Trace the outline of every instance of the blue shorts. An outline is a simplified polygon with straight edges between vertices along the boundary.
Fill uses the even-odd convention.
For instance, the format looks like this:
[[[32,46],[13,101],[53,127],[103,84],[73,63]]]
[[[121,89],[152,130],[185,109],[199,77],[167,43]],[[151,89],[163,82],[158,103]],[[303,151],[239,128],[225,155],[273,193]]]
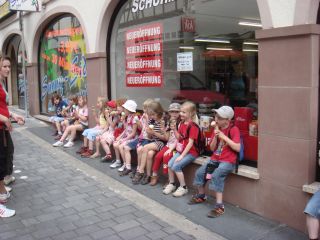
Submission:
[[[231,173],[234,169],[236,165],[226,162],[220,162],[219,166],[214,171],[211,179],[209,185],[209,189],[222,193],[224,190],[224,185],[226,178],[230,172]],[[208,160],[207,162],[197,169],[193,183],[196,186],[204,186],[206,182],[205,177],[207,164],[211,161],[213,162],[217,162],[218,161]]]
[[[148,144],[152,142],[152,140],[146,139],[142,139],[138,138],[128,143],[127,145],[132,151],[132,149],[136,149],[139,146],[143,146]]]
[[[97,138],[95,137],[99,135],[104,131],[102,129],[95,127],[96,128],[92,128],[86,129],[84,130],[82,135],[88,139],[88,140],[93,141]]]
[[[320,219],[320,190],[318,190],[312,197],[307,204],[305,209],[304,212],[304,213],[309,214],[309,215],[318,219]]]

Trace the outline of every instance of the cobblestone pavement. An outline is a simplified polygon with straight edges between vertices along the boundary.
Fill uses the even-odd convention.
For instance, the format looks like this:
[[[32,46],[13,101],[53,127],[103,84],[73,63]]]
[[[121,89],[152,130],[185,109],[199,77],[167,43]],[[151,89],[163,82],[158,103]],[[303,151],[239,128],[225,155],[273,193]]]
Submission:
[[[0,219],[0,239],[28,240],[35,239],[76,239],[80,240],[93,239],[180,239],[195,239],[195,235],[199,239],[224,239],[216,234],[198,225],[194,224],[182,216],[136,192],[65,153],[51,146],[24,129],[20,127],[12,133],[15,144],[14,174],[16,178],[13,188],[12,195],[7,206],[16,210],[16,216],[5,219]]]

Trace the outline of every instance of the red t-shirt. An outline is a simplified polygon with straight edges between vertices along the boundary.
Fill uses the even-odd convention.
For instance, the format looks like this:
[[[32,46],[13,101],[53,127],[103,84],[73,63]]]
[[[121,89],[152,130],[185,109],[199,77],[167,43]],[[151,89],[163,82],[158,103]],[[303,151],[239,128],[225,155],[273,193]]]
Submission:
[[[9,112],[6,101],[6,94],[3,88],[2,87],[1,83],[0,85],[0,114],[8,118],[9,118]],[[0,130],[4,124],[1,121],[0,124]]]
[[[217,143],[216,148],[213,152],[211,159],[223,162],[227,162],[235,164],[236,162],[237,157],[237,153],[228,146],[230,145],[226,145],[225,142],[218,139]],[[228,137],[229,137],[229,135],[231,140],[236,143],[240,143],[240,132],[238,128],[239,127],[233,126],[231,128],[229,127],[221,131]],[[213,134],[211,138],[211,142],[214,138],[214,131]]]
[[[185,149],[189,141],[189,138],[193,139],[195,144],[196,140],[197,142],[199,132],[198,128],[192,124],[190,129],[189,132],[189,136],[187,136],[187,131],[189,124],[190,123],[181,123],[179,126],[178,131],[181,137],[180,136],[179,143],[181,143],[183,145],[183,149]],[[196,157],[199,155],[198,151],[197,151],[194,143],[193,145],[189,151],[188,154],[191,154]]]

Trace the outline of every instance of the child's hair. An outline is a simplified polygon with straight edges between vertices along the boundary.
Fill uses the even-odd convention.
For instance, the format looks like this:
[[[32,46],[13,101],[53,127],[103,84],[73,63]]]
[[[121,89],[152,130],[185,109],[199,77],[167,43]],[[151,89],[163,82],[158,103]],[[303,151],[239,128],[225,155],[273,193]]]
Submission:
[[[108,99],[104,97],[99,97],[98,96],[97,101],[102,103],[101,106],[100,110],[99,108],[100,113],[103,113],[106,107],[106,101],[107,103]]]
[[[199,120],[197,114],[197,110],[196,106],[193,102],[189,101],[187,101],[183,103],[181,107],[185,107],[185,108],[189,109],[189,110],[192,115],[192,121],[196,123],[197,124],[199,124]]]
[[[83,95],[79,96],[78,97],[78,103],[80,99],[83,101],[83,105],[84,107],[87,103],[87,97]]]
[[[76,95],[71,95],[67,98],[73,102],[73,104],[77,105],[78,103],[78,96]]]
[[[159,102],[157,101],[153,101],[152,99],[152,101],[148,106],[149,110],[155,113],[157,116],[159,118],[163,117],[164,112],[163,108]]]
[[[114,100],[116,101],[117,107],[121,106],[128,100],[124,98],[121,98],[119,99]]]
[[[143,108],[149,108],[150,105],[154,102],[156,101],[150,98],[149,98],[147,99],[143,102]]]
[[[3,57],[0,51],[0,67],[2,67],[2,65],[3,61],[7,60],[7,61],[11,62],[11,58],[8,56],[4,55]]]
[[[62,99],[62,97],[59,93],[55,92],[52,94],[51,101],[52,105],[54,105],[54,100],[57,99],[59,100],[59,103]]]

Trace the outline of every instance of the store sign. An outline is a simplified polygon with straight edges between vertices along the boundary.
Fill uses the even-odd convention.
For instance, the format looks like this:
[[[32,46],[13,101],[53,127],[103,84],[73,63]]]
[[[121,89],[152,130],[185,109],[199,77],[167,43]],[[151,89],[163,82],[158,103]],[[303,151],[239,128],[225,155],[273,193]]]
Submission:
[[[125,36],[125,43],[126,65],[126,87],[158,87],[162,86],[162,78],[163,50],[162,35],[163,31],[163,27],[161,23],[152,24],[146,25],[126,31]]]
[[[181,53],[177,53],[177,71],[193,71],[193,53],[191,52],[185,52]]]
[[[41,8],[42,4],[41,0],[9,0],[10,4],[10,8],[11,10],[22,11],[41,11]]]
[[[12,13],[10,10],[9,6],[9,2],[8,1],[4,2],[1,6],[0,4],[0,20],[5,17],[11,13]]]
[[[195,18],[187,17],[182,17],[181,20],[181,31],[184,32],[189,32],[193,33],[196,32]]]
[[[159,5],[163,5],[172,2],[176,1],[174,0],[132,0],[132,5],[131,10],[134,14],[135,13],[139,11],[144,11],[142,10],[146,9],[159,6]]]

